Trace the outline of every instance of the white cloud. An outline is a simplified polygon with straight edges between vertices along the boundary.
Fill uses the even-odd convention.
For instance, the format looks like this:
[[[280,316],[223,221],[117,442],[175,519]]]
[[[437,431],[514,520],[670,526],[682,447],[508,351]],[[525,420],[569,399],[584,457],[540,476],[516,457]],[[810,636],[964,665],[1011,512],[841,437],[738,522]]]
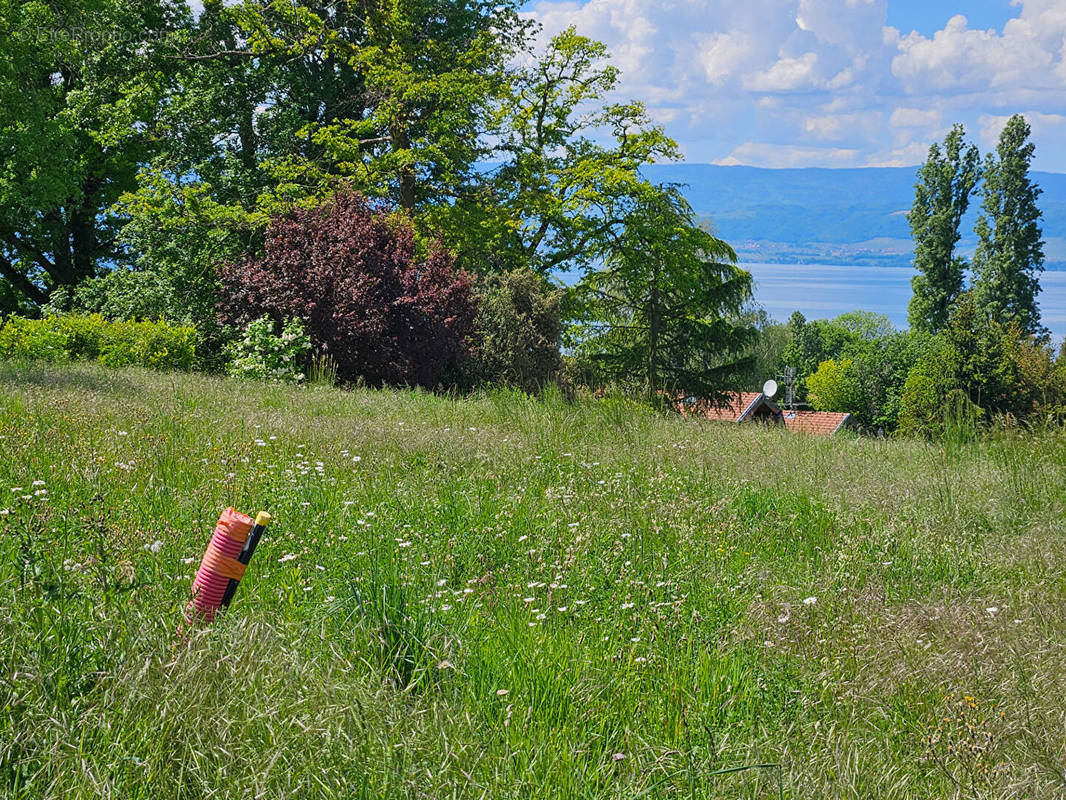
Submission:
[[[1021,112],[1029,124],[1034,138],[1039,139],[1062,141],[1066,136],[1066,115],[1060,114],[1046,114],[1035,111]],[[1010,118],[1010,115],[986,115],[981,116],[978,121],[979,127],[978,141],[985,150],[992,150],[998,142],[999,137]]]
[[[736,72],[737,66],[754,50],[751,36],[743,31],[733,33],[718,33],[708,36],[701,44],[700,62],[703,67],[707,80],[713,85],[720,85]]]
[[[1023,7],[1018,18],[1007,21],[1002,31],[970,29],[965,15],[956,15],[930,39],[917,33],[894,37],[899,52],[892,61],[892,71],[908,92],[924,94],[934,91],[983,91],[991,88],[1064,90],[1063,81],[1066,76],[1066,52],[1063,47],[1066,34],[1066,4],[1058,0],[1018,0],[1015,4]]]
[[[929,128],[939,126],[942,119],[942,112],[937,109],[922,109],[899,107],[892,112],[890,119],[890,125],[895,128]]]
[[[806,117],[804,121],[805,132],[820,140],[833,141],[853,140],[858,138],[865,139],[882,125],[883,115],[876,111],[863,111],[854,113],[838,114],[828,114]]]
[[[841,167],[854,166],[859,163],[861,156],[859,150],[844,148],[815,148],[790,145],[770,144],[758,142],[745,142],[734,149],[727,157],[715,160],[713,163],[726,166],[747,165],[774,168],[781,168],[811,166],[816,167]]]
[[[885,26],[889,0],[538,0],[530,11],[549,36],[570,25],[607,45],[623,75],[618,97],[642,100],[694,160],[790,165],[808,156],[813,164],[921,161],[931,141],[957,120],[975,132],[980,128],[984,145],[996,118],[1030,108],[1040,167],[1066,170],[1061,125],[1041,119],[1066,116],[1066,0],[1015,0],[1017,17],[996,30],[974,30],[960,14],[931,36]]]
[[[789,91],[806,88],[814,88],[824,83],[817,72],[818,56],[815,52],[808,52],[797,58],[782,58],[766,70],[750,76],[744,83],[744,88],[759,92],[774,92]]]

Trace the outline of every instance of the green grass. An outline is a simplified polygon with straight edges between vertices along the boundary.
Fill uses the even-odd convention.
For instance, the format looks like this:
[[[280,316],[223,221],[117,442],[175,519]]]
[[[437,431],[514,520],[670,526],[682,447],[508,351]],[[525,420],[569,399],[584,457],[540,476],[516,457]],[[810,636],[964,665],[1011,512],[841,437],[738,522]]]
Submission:
[[[192,375],[0,365],[0,519],[0,794],[6,797],[121,798],[778,798],[827,798],[1062,798],[1066,792],[1066,535],[1066,435],[1001,431],[976,444],[806,438],[781,431],[662,418],[623,400],[533,400],[504,391],[456,400],[422,393],[280,388]],[[250,513],[267,507],[275,518],[227,616],[180,639],[175,635],[196,567],[219,511],[228,504]],[[726,770],[751,764],[779,764],[779,769]]]

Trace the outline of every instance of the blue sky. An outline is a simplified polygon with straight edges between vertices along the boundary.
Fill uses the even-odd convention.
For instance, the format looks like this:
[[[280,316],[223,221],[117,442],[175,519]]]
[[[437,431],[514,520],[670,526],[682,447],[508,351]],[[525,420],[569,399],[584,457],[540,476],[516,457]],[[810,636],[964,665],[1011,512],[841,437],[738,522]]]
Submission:
[[[699,0],[532,0],[525,7],[549,35],[570,25],[608,45],[623,76],[619,96],[643,101],[654,116],[680,144],[688,161],[773,167],[911,166],[922,161],[930,142],[943,136],[952,123],[961,121],[985,152],[993,146],[1005,121],[1013,113],[1025,113],[1033,129],[1037,169],[1066,172],[1066,0]]]
[[[903,31],[916,31],[930,37],[943,28],[951,17],[960,13],[967,17],[970,27],[977,29],[1001,29],[1007,20],[1018,16],[1020,7],[1007,0],[957,0],[951,3],[940,0],[890,0],[887,5],[887,24]]]

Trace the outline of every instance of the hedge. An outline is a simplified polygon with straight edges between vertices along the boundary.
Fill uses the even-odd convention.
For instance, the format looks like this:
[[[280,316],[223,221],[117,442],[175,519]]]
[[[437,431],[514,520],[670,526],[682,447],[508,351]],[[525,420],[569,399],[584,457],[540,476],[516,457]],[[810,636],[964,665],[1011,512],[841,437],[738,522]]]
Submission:
[[[139,366],[157,369],[192,369],[195,358],[196,330],[190,326],[174,326],[163,322],[137,321],[107,321],[100,314],[51,316],[37,320],[11,316],[0,328],[0,359],[26,361],[63,362],[77,360],[94,360],[111,367]]]

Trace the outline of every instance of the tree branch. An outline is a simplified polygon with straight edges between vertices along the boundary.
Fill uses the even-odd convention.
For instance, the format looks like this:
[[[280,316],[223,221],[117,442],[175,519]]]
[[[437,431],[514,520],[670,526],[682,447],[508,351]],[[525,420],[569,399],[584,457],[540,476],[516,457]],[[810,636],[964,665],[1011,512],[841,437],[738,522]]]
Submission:
[[[0,274],[11,283],[32,301],[40,305],[47,303],[48,297],[44,291],[33,283],[8,260],[4,255],[0,253]]]

